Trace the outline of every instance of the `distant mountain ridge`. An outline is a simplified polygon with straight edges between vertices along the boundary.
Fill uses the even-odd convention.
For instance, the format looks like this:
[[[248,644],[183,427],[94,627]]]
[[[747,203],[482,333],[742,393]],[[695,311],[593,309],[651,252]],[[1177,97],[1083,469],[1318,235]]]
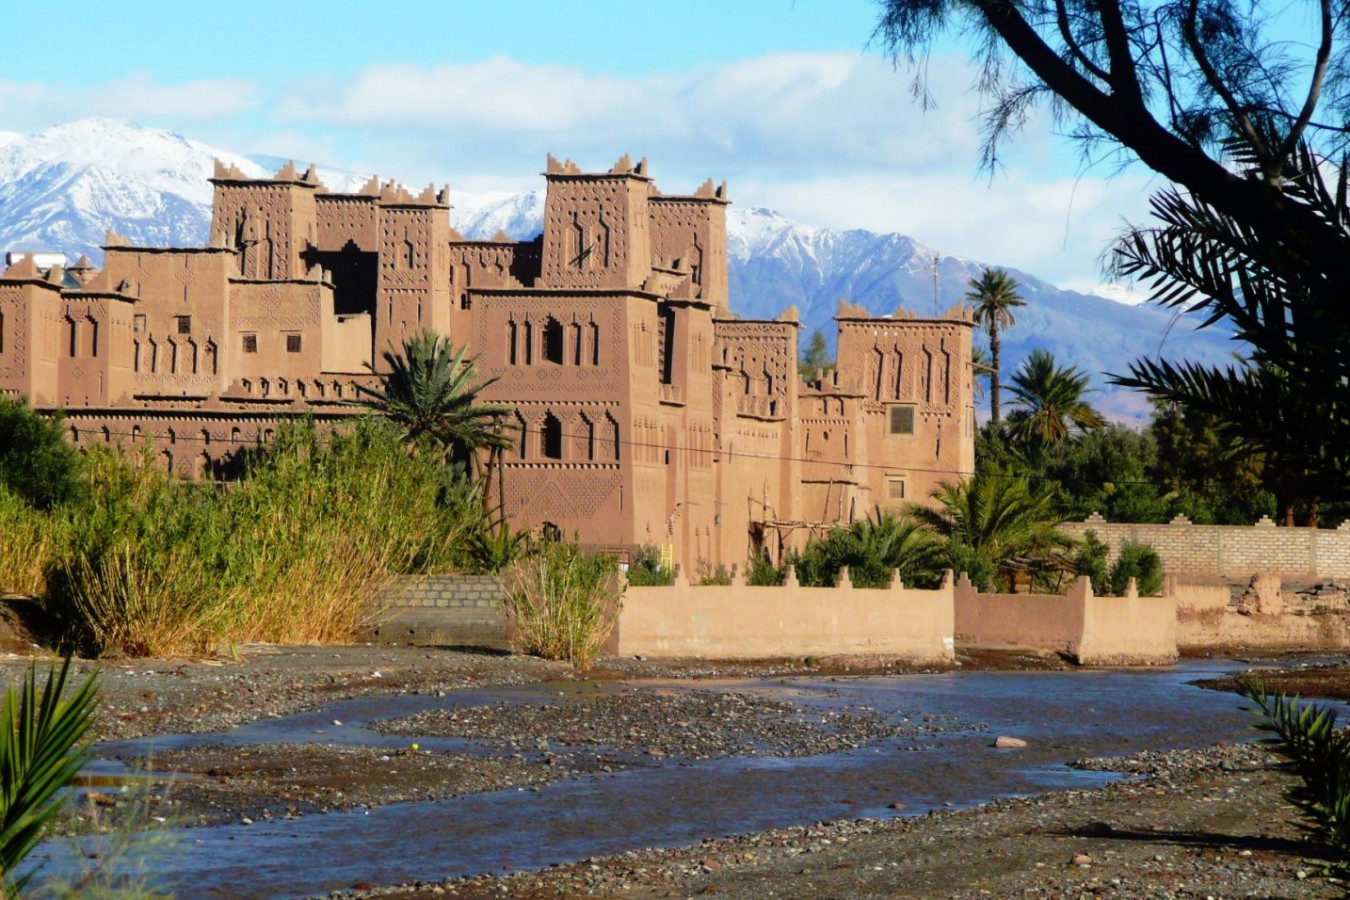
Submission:
[[[278,157],[248,157],[214,148],[172,133],[107,119],[87,119],[56,126],[29,137],[0,130],[0,250],[58,250],[72,260],[82,253],[99,262],[106,229],[111,228],[144,246],[201,245],[208,239],[213,161],[217,157],[255,178],[269,174],[286,162]],[[902,234],[818,228],[792,221],[769,209],[732,206],[728,214],[729,274],[732,311],[745,318],[773,318],[789,305],[796,305],[807,330],[820,329],[832,343],[836,302],[843,297],[877,314],[893,313],[900,306],[921,317],[957,303],[985,264],[950,254]],[[1136,421],[1147,417],[1148,405],[1139,395],[1106,386],[1102,372],[1124,372],[1132,358],[1158,355],[1222,364],[1238,346],[1228,333],[1216,328],[1201,331],[1155,307],[1124,305],[1102,297],[1062,290],[1025,272],[1012,269],[1028,305],[1017,312],[1017,325],[1004,335],[1004,371],[1011,371],[1034,346],[1090,373],[1102,391],[1092,401],[1111,417]],[[501,231],[516,239],[529,239],[542,229],[543,190],[520,193],[452,193],[452,224],[469,238],[488,238]],[[321,167],[320,178],[333,190],[355,190],[369,177]],[[933,267],[937,258],[936,299]]]

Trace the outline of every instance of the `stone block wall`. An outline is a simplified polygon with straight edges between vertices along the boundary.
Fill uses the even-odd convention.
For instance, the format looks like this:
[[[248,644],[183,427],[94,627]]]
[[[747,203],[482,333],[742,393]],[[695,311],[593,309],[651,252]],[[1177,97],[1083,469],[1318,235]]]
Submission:
[[[507,596],[501,579],[494,575],[455,575],[432,575],[406,576],[395,579],[380,593],[377,601],[381,607],[451,608],[502,608]]]
[[[1091,530],[1111,548],[1110,559],[1113,563],[1121,546],[1128,541],[1147,544],[1157,551],[1168,574],[1245,577],[1259,571],[1268,572],[1293,581],[1338,579],[1350,577],[1350,521],[1335,530],[1276,526],[1267,516],[1253,526],[1194,525],[1182,515],[1165,525],[1112,523],[1095,514],[1083,522],[1062,524],[1062,530],[1081,537]]]
[[[359,638],[383,642],[505,648],[507,644],[506,590],[498,576],[452,575],[421,575],[396,578],[377,595],[373,621]]]

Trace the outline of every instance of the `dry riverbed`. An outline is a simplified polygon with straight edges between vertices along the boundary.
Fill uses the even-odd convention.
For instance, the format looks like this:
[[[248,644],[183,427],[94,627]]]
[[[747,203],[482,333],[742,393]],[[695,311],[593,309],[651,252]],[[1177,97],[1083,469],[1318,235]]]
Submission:
[[[643,763],[644,758],[694,759],[730,755],[801,755],[832,752],[880,738],[904,740],[953,725],[921,714],[888,723],[862,707],[826,712],[697,684],[704,677],[906,672],[888,660],[782,661],[769,664],[670,664],[630,660],[607,662],[602,686],[577,680],[561,666],[524,658],[423,648],[366,646],[335,648],[244,647],[232,662],[125,661],[102,666],[105,700],[97,735],[105,741],[157,734],[217,732],[262,719],[312,710],[340,698],[405,694],[446,695],[470,688],[539,683],[540,702],[467,705],[385,720],[374,728],[399,746],[375,747],[316,743],[209,744],[157,753],[143,765],[184,776],[122,790],[96,785],[82,813],[105,824],[142,802],[152,817],[187,826],[260,821],[514,787],[527,790],[560,778]],[[1076,762],[1084,768],[1127,773],[1131,778],[1101,790],[1069,791],[890,821],[856,820],[731,837],[684,848],[643,850],[528,873],[375,889],[374,893],[410,897],[656,897],[716,894],[731,897],[1013,896],[1216,897],[1341,897],[1342,886],[1327,878],[1280,796],[1286,778],[1256,746],[1223,747]],[[1346,669],[1297,666],[1267,682],[1315,696],[1350,682]],[[1055,657],[1007,656],[964,659],[965,668],[1060,668]],[[414,748],[418,736],[470,740],[472,751]],[[692,678],[691,690],[670,691],[648,682],[652,679]],[[3,670],[12,678],[22,661],[11,658]]]

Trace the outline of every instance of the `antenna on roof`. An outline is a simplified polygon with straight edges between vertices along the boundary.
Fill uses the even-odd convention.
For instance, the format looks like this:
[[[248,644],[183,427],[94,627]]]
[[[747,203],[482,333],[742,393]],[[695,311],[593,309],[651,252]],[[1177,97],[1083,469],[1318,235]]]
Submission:
[[[938,295],[939,289],[939,265],[940,257],[936,254],[933,259],[933,306],[935,319],[939,316],[939,299]]]

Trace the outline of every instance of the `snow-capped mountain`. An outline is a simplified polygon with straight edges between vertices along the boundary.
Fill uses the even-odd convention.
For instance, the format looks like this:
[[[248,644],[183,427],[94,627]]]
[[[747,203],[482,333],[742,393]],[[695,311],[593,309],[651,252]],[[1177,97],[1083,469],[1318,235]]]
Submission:
[[[29,137],[0,131],[0,250],[60,250],[72,260],[82,253],[97,262],[109,227],[146,246],[199,245],[208,238],[213,160],[218,158],[257,178],[278,170],[287,160],[273,157],[247,157],[216,149],[171,133],[105,119],[87,119],[51,128]],[[807,329],[819,329],[832,341],[831,319],[843,297],[876,313],[891,313],[900,305],[920,316],[947,309],[959,300],[985,264],[949,254],[903,235],[826,229],[797,223],[768,209],[732,206],[728,219],[730,284],[732,311],[747,318],[774,317],[789,305],[797,305]],[[1124,372],[1132,359],[1159,354],[1202,362],[1224,362],[1236,347],[1226,332],[1216,328],[1196,332],[1187,318],[1175,323],[1171,315],[1154,307],[1124,305],[1102,297],[1062,290],[1023,272],[1012,270],[1028,303],[1004,338],[1004,368],[1010,372],[1033,346],[1050,350],[1059,361],[1079,366],[1102,385],[1101,372]],[[542,227],[544,192],[452,194],[452,225],[469,238],[489,238],[502,231],[516,240],[534,237]],[[1114,418],[1146,418],[1147,402],[1130,392],[1105,387],[1093,402]],[[319,176],[333,191],[357,190],[370,176],[320,167]]]

